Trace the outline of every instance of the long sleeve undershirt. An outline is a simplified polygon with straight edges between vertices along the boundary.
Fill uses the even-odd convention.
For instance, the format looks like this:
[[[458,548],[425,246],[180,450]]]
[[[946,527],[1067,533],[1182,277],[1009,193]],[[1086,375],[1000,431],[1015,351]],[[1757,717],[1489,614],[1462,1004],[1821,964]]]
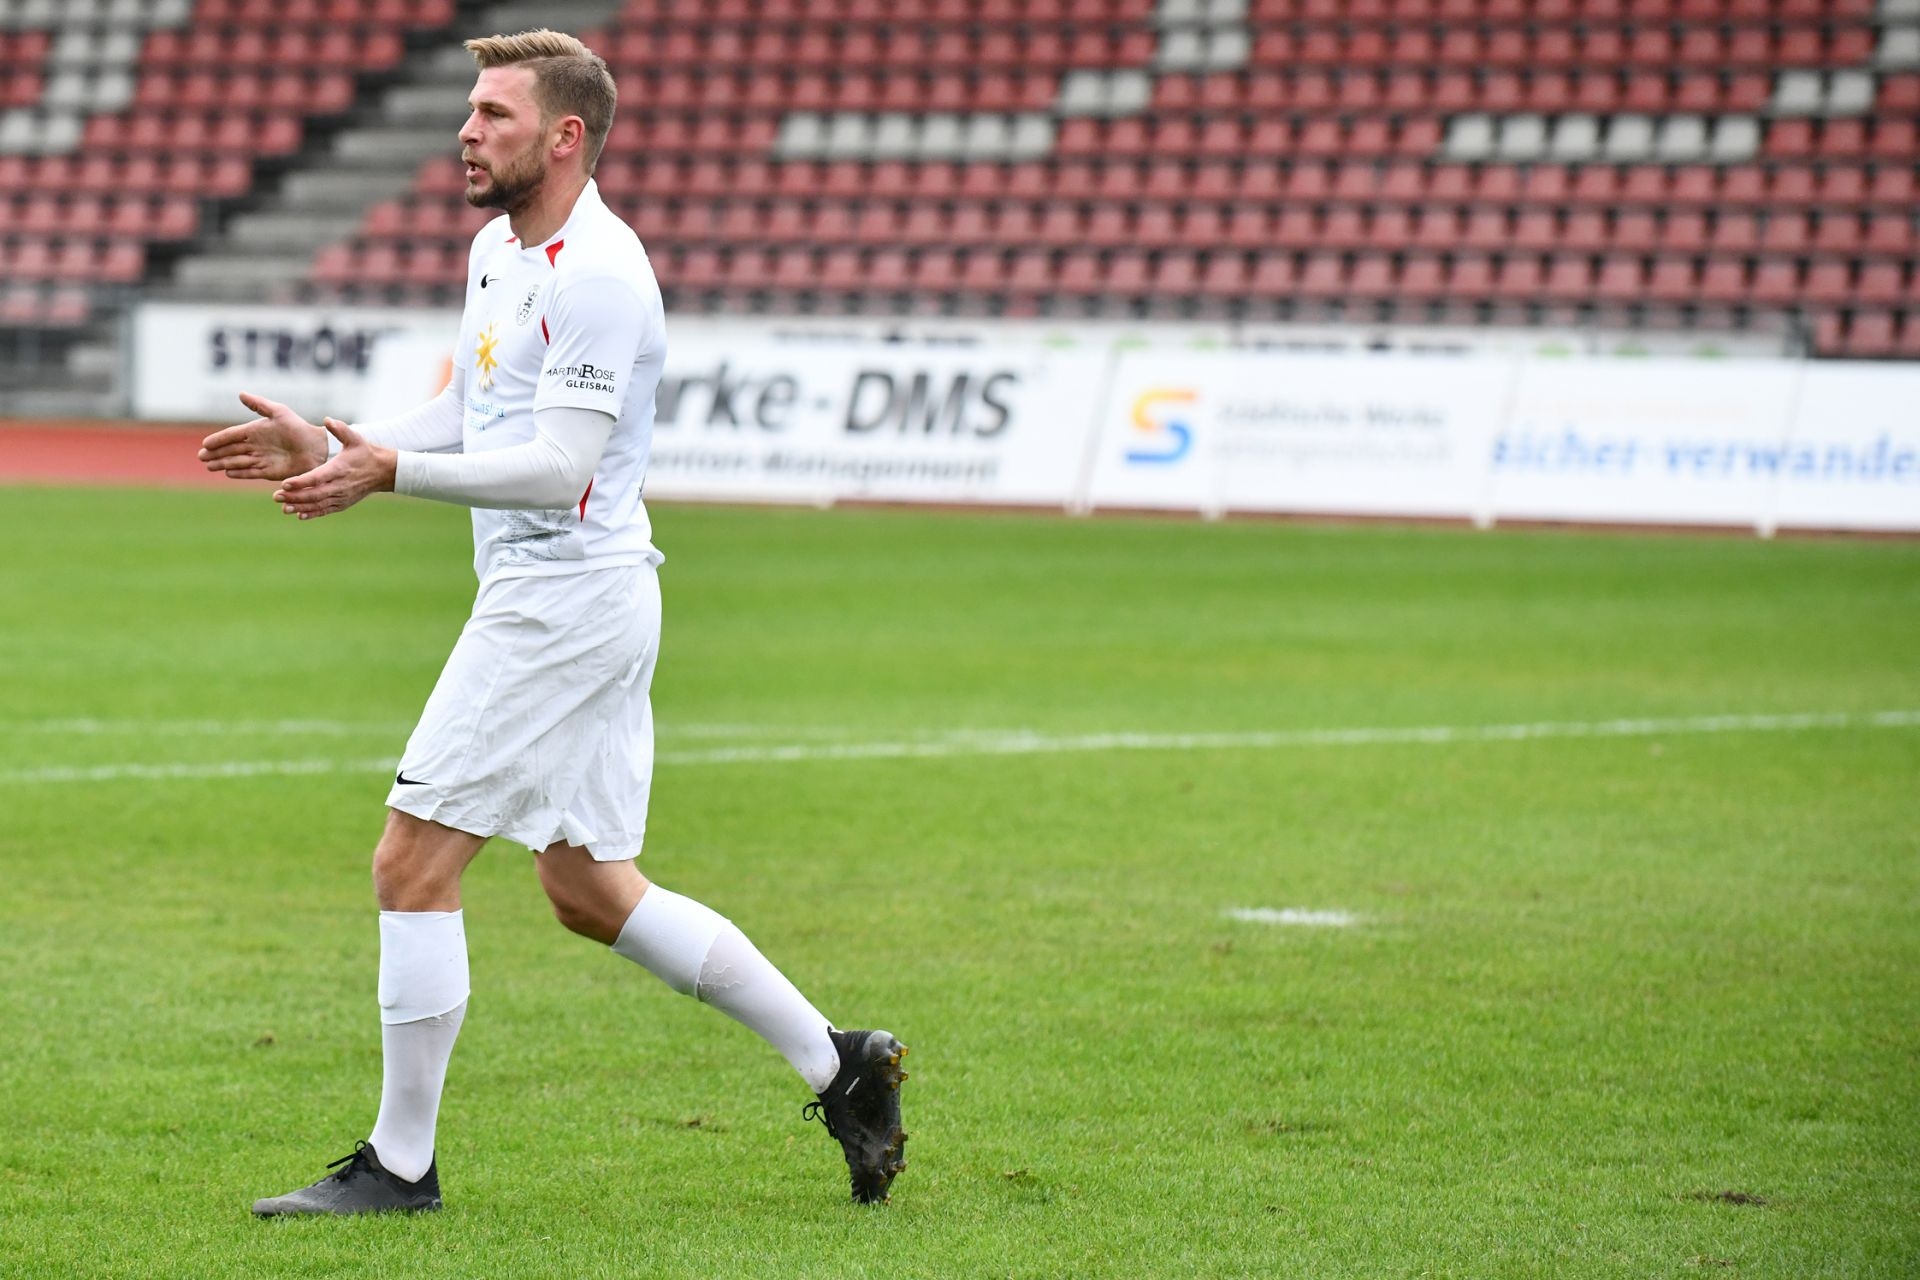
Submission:
[[[459,379],[455,378],[432,400],[395,417],[357,424],[354,429],[372,442],[400,450],[418,452],[443,452],[459,449],[463,441],[464,419],[464,401]],[[329,438],[330,453],[338,451],[338,443]]]
[[[480,453],[444,454],[402,450],[397,457],[395,492],[474,507],[491,508],[549,509],[569,507],[579,501],[593,477],[615,424],[615,417],[595,410],[570,407],[551,407],[534,412],[535,438],[525,443]]]
[[[402,415],[355,425],[368,440],[397,450],[395,492],[472,507],[507,509],[550,509],[570,506],[582,496],[603,454],[616,419],[610,415],[584,408],[556,407],[535,411],[535,439],[524,444],[473,454],[461,452],[464,430],[464,401],[456,378],[437,397]]]

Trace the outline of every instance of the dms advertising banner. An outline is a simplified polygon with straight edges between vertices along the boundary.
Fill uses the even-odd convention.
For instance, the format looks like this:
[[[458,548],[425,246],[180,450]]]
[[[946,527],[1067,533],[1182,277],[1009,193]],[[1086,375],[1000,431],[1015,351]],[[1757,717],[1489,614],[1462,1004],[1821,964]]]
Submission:
[[[244,390],[282,401],[317,420],[325,414],[350,420],[367,415],[367,390],[377,345],[392,335],[421,334],[450,351],[459,327],[458,313],[370,308],[302,308],[231,305],[154,304],[141,305],[133,315],[132,412],[136,417],[165,420],[238,421],[247,415],[236,398]]]
[[[1511,358],[1231,353],[1190,354],[1144,352],[1125,355],[1118,362],[1092,471],[1088,501],[1093,507],[1117,507],[1470,517],[1480,514],[1486,487],[1485,458],[1517,368]]]
[[[660,497],[828,502],[838,499],[1067,505],[1073,500],[1106,373],[1107,355],[1009,346],[948,349],[872,344],[822,346],[731,342],[707,337],[671,338],[666,373],[660,388],[647,494]]]

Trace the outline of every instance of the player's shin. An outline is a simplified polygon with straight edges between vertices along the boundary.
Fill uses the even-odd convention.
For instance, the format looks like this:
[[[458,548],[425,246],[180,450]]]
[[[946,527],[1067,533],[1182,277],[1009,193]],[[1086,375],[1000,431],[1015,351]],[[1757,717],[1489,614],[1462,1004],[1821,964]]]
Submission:
[[[379,999],[383,1029],[383,1081],[380,1111],[369,1140],[386,1170],[405,1180],[418,1181],[432,1165],[438,1109],[448,1063],[465,1012],[470,989],[462,912],[382,912]]]
[[[647,889],[611,949],[646,968],[681,993],[695,996],[753,1030],[785,1057],[816,1093],[828,1087],[840,1064],[826,1018],[776,969],[732,923],[700,903],[652,884]]]

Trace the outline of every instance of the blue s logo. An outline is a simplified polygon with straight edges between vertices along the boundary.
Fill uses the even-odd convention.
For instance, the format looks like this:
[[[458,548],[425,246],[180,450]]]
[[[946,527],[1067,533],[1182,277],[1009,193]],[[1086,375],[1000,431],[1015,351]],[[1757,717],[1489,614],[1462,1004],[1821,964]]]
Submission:
[[[1125,453],[1127,463],[1153,465],[1167,465],[1179,461],[1192,449],[1194,428],[1183,417],[1167,411],[1173,406],[1193,404],[1198,394],[1190,389],[1154,389],[1141,394],[1133,404],[1131,418],[1134,427],[1141,435],[1136,446]]]

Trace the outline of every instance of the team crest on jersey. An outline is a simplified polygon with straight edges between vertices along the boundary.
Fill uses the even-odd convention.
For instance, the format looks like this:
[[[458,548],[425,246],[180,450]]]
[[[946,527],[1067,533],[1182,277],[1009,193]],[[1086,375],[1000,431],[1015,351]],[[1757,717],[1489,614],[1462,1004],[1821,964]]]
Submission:
[[[539,286],[535,285],[528,292],[520,304],[515,317],[516,323],[523,326],[528,323],[533,313],[536,299],[539,292]]]

